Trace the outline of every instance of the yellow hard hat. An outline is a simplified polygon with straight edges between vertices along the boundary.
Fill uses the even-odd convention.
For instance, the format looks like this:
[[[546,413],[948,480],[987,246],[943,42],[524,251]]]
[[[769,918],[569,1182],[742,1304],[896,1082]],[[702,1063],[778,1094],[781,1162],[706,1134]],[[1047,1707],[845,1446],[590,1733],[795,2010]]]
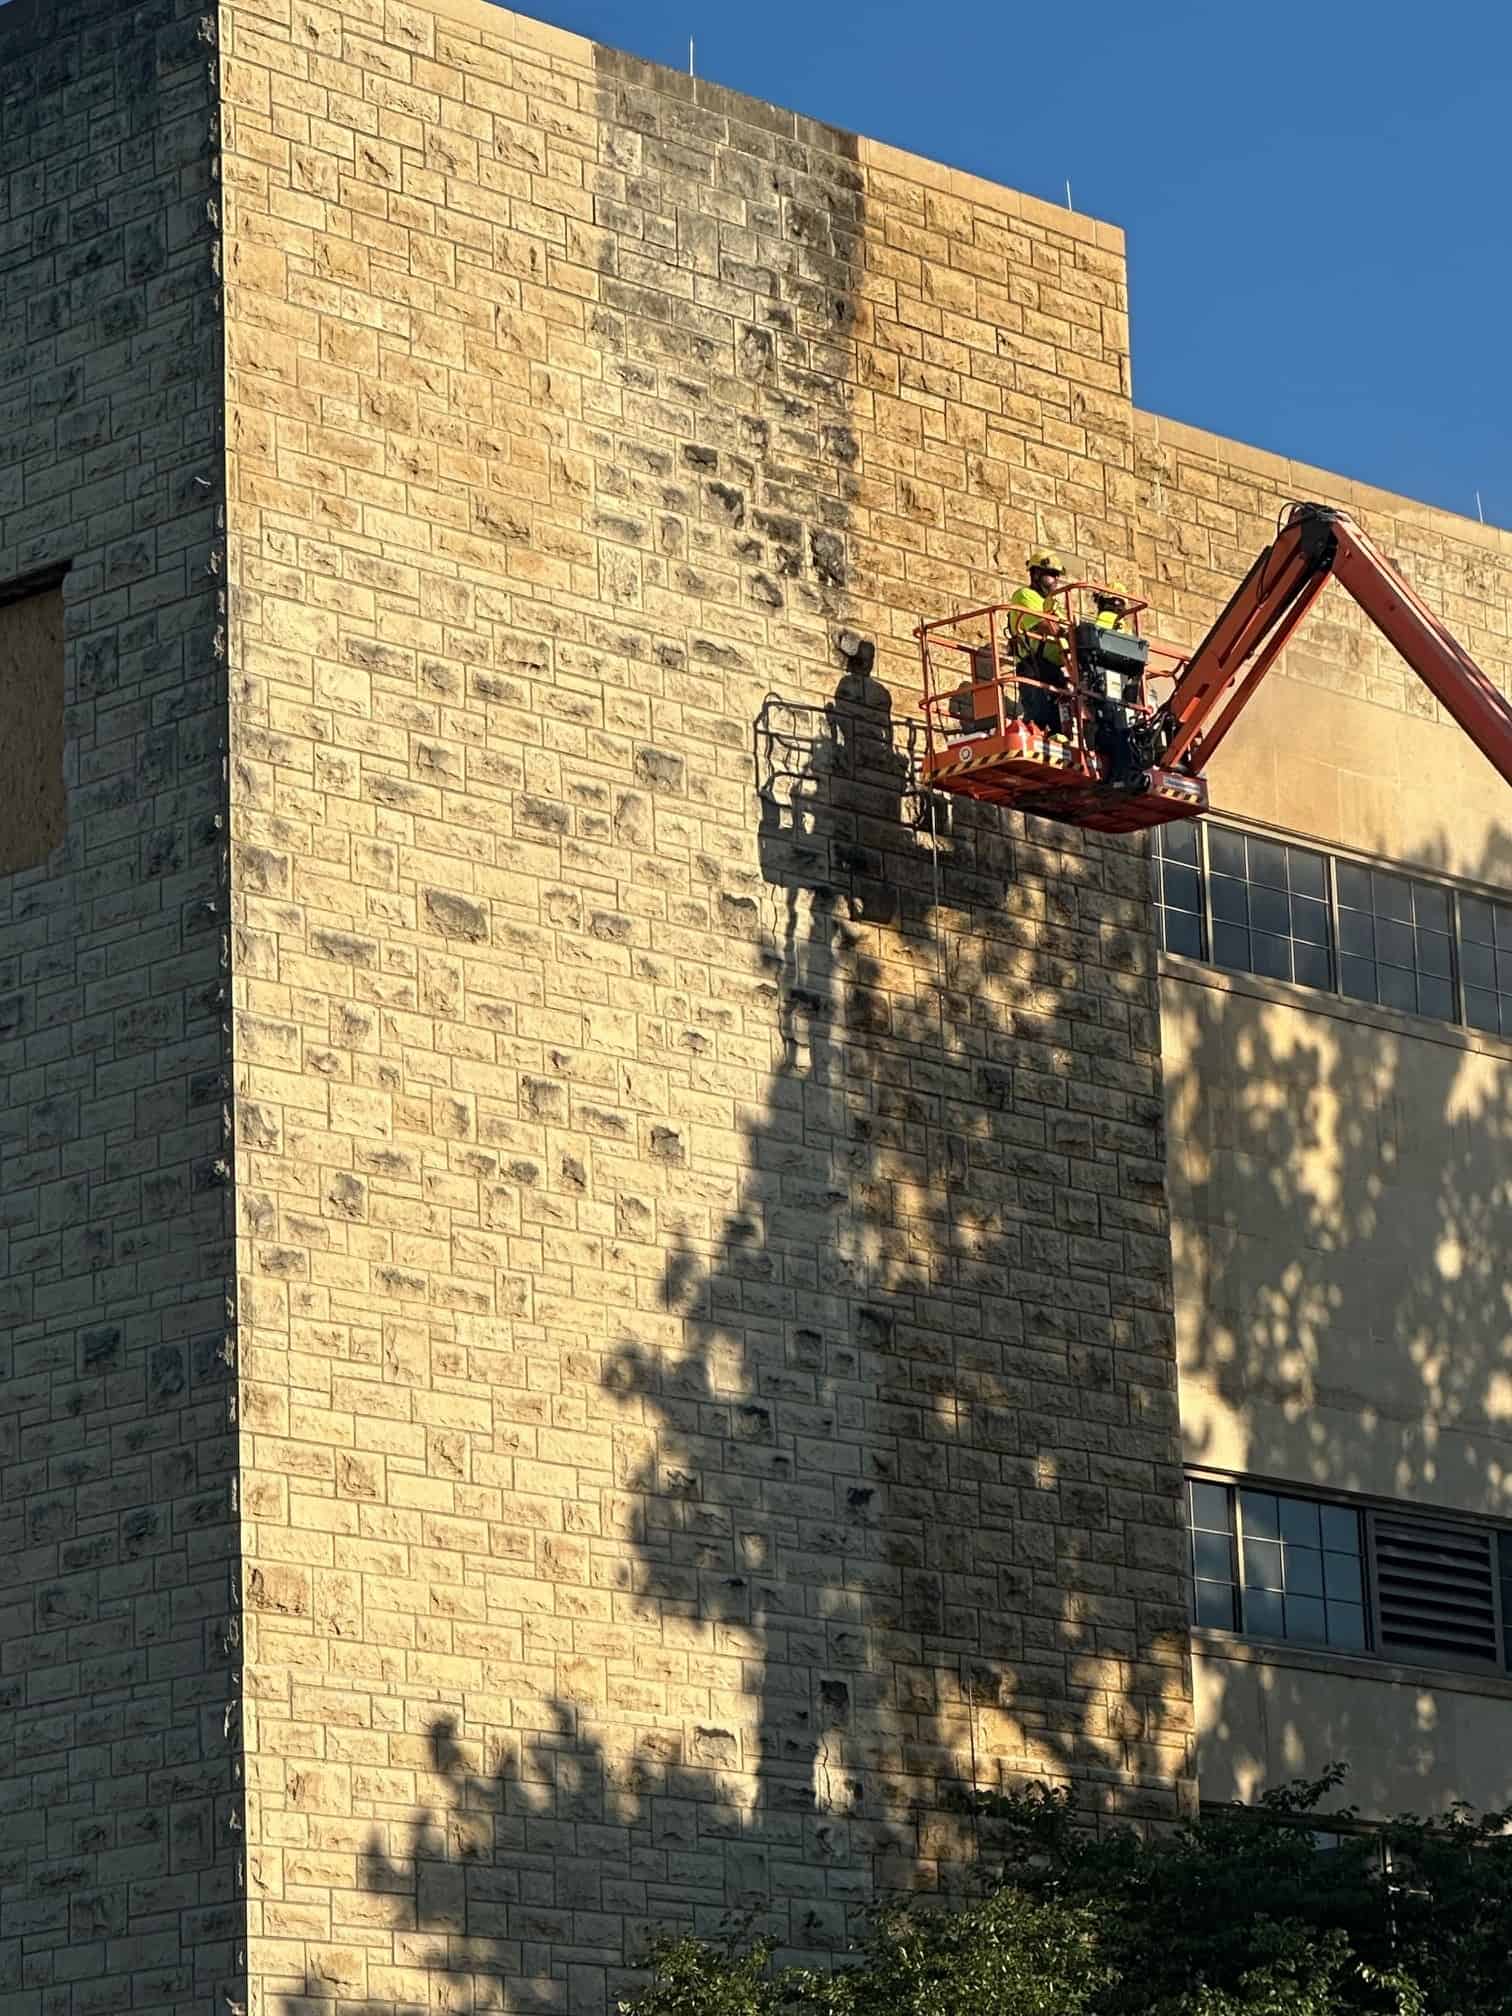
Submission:
[[[1046,570],[1063,573],[1064,569],[1058,556],[1046,549],[1040,549],[1029,554],[1026,564],[1028,571]]]
[[[1126,583],[1116,579],[1107,582],[1097,591],[1098,599],[1120,598],[1125,599],[1132,599],[1132,592]]]

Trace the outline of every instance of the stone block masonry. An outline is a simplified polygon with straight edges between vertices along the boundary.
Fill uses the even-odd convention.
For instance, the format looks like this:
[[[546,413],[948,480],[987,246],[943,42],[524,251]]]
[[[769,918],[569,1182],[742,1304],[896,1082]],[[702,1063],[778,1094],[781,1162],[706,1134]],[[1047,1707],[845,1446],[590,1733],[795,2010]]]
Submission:
[[[175,1],[15,0],[0,19],[0,591],[62,573],[62,592],[0,607],[8,733],[0,747],[6,849],[0,885],[0,2006],[8,2016],[94,2016],[129,2008],[210,2016],[245,1994],[236,1759],[231,1294],[224,856],[226,663],[217,652],[223,411],[215,191],[217,85],[213,18]],[[52,706],[61,655],[66,805],[53,802],[40,768],[57,754],[37,702]]]
[[[25,175],[6,255],[33,263],[4,306],[27,413],[1,582],[67,560],[68,831],[47,864],[7,881],[5,1220],[15,1309],[6,1506],[41,1503],[5,1640],[21,1830],[0,1936],[16,2016],[229,1999],[280,2016],[332,1999],[372,2012],[445,2003],[590,2012],[611,2007],[649,1928],[755,1910],[788,1952],[833,1953],[883,1888],[946,1886],[975,1845],[958,1790],[1034,1774],[1073,1783],[1092,1812],[1165,1819],[1192,1797],[1164,1151],[1146,861],[1128,845],[918,803],[910,769],[917,616],[999,594],[1034,539],[1125,569],[1140,530],[1121,237],[1106,227],[467,0],[224,0],[200,14],[96,0],[62,19],[21,0],[0,29]],[[62,1895],[104,1898],[87,1937],[66,1932]],[[43,1617],[65,1568],[93,1610]],[[875,665],[836,650],[844,628],[876,645]]]
[[[1133,553],[1136,500],[1121,240],[1105,228],[480,5],[223,6],[241,1474],[246,1615],[249,1964],[256,2007],[290,2012],[314,1995],[382,2009],[434,2002],[438,1973],[488,1980],[506,2008],[609,2008],[649,1927],[755,1908],[789,1951],[840,1948],[880,1886],[941,1884],[973,1844],[951,1798],[968,1781],[1049,1774],[1107,1813],[1172,1815],[1186,1795],[1189,1715],[1155,996],[1143,855],[991,816],[920,827],[906,760],[918,613],[994,596],[1036,537],[1113,568]],[[837,655],[845,625],[879,645],[870,675]]]

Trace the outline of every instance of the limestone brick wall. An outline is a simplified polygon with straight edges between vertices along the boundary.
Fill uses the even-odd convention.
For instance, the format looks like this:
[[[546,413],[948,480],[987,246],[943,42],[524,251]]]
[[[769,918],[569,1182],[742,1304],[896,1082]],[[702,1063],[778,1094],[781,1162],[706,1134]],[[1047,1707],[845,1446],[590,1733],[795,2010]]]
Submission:
[[[1158,1045],[1145,861],[1138,849],[991,815],[929,818],[910,787],[917,615],[999,593],[1033,537],[1058,540],[1092,567],[1129,560],[1137,519],[1121,240],[1106,228],[465,0],[223,0],[237,1177],[250,1959],[254,2007],[287,2012],[312,1993],[379,2010],[477,1991],[510,2008],[602,2009],[648,1925],[755,1907],[788,1949],[835,1949],[879,1884],[935,1885],[973,1844],[948,1801],[961,1782],[1033,1773],[1074,1780],[1095,1810],[1169,1815],[1186,1795],[1189,1717]],[[837,655],[844,625],[880,646],[870,673]]]
[[[0,588],[63,568],[66,807],[5,766],[56,760],[54,724],[9,737],[0,752],[0,791],[49,830],[7,834],[9,874],[0,875],[0,2005],[13,2016],[223,2010],[237,1973],[232,1473],[228,1352],[229,1194],[222,1180],[226,1047],[222,984],[224,671],[216,658],[220,352],[214,249],[215,56],[198,8],[166,0],[17,0],[0,13]],[[33,623],[16,602],[4,670],[31,708],[54,701],[55,614]]]

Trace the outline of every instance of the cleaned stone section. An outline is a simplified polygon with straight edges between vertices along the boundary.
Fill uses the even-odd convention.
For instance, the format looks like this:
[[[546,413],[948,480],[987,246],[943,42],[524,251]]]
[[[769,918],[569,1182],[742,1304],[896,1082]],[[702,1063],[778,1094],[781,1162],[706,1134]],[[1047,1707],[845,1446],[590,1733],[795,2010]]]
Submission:
[[[943,1885],[974,1843],[949,1802],[963,1780],[1043,1773],[1076,1783],[1094,1810],[1169,1816],[1186,1796],[1190,1726],[1159,1079],[1145,863],[1137,850],[921,807],[908,770],[918,611],[1000,591],[1031,538],[1055,538],[1095,568],[1131,553],[1135,506],[1121,246],[1104,228],[484,7],[229,2],[222,9],[228,324],[236,1134],[252,2003],[288,2016],[311,1995],[387,2009],[485,1991],[511,2008],[605,2009],[648,1925],[756,1907],[789,1951],[839,1948],[879,1884]],[[838,654],[847,625],[879,644],[874,668]]]
[[[221,1009],[224,667],[216,657],[220,347],[213,251],[214,50],[199,9],[166,0],[16,0],[0,22],[0,588],[68,564],[63,590],[66,816],[42,858],[0,878],[0,2005],[19,2016],[114,2010],[222,2012],[238,1971],[233,1814],[233,1655],[228,1614],[233,1441],[228,1431],[228,1193],[221,1168],[227,1042]]]
[[[0,600],[0,876],[42,864],[63,839],[66,823],[63,718],[63,598],[58,586],[44,586]]]

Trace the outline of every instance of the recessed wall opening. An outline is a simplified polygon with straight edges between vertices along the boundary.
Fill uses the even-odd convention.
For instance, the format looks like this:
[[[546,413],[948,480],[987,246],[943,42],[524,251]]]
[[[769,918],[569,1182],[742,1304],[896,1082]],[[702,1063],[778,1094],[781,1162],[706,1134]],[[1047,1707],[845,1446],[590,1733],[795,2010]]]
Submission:
[[[0,876],[41,865],[64,838],[68,818],[64,776],[64,608],[61,572],[0,586]]]

